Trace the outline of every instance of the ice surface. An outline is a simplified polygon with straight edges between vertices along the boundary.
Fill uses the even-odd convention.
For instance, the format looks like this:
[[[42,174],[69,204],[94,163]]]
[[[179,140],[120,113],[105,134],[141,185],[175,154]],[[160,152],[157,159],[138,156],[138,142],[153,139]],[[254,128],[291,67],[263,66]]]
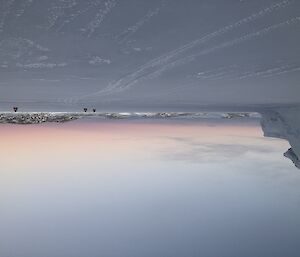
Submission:
[[[299,84],[300,74],[299,48],[300,2],[289,0],[224,1],[214,0],[195,1],[167,0],[135,0],[119,1],[111,0],[25,1],[2,0],[0,7],[0,107],[16,103],[49,106],[53,105],[74,106],[73,110],[85,103],[99,104],[103,107],[120,107],[119,111],[130,104],[134,108],[141,108],[145,106],[160,107],[234,104],[287,104],[300,102]]]

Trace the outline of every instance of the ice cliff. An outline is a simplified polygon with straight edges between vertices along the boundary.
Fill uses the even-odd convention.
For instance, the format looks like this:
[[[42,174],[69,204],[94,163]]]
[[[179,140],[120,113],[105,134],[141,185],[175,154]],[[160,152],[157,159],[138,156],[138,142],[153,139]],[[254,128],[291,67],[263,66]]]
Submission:
[[[287,140],[291,146],[291,147],[288,151],[284,153],[284,156],[290,159],[294,163],[296,167],[300,169],[300,114],[299,116],[300,111],[300,107],[294,107],[292,108],[279,108],[266,110],[261,113],[262,115],[261,125],[264,132],[264,136],[278,138]]]

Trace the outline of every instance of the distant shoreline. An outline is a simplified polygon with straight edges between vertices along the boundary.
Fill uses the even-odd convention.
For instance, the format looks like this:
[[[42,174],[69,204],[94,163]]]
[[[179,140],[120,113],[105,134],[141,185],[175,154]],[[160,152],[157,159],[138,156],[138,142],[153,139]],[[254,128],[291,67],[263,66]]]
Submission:
[[[106,119],[233,119],[256,118],[261,118],[260,114],[255,112],[196,112],[154,112],[132,112],[128,113],[105,112],[0,112],[0,124],[18,124],[22,125],[31,124],[39,124],[49,122],[56,122],[61,123],[68,122],[84,118],[90,117]]]

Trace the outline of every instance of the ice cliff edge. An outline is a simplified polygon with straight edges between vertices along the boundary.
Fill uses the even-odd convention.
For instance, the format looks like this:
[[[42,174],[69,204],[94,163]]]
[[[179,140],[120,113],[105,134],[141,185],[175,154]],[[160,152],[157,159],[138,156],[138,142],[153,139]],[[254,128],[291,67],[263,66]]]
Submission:
[[[261,113],[262,115],[261,125],[264,132],[264,137],[271,137],[283,139],[287,140],[291,146],[291,147],[288,151],[284,153],[284,156],[290,159],[294,163],[296,167],[300,169],[300,114],[299,116],[300,111],[300,107],[294,107],[290,108],[277,108],[266,110]]]

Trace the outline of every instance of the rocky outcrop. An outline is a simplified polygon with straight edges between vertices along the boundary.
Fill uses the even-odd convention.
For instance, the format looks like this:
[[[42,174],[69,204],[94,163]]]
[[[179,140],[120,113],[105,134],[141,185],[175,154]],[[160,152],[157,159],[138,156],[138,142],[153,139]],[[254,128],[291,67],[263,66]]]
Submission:
[[[71,112],[67,113],[53,112],[26,112],[18,113],[12,112],[0,113],[0,123],[5,124],[36,124],[48,122],[66,122],[76,120],[82,118],[89,117],[109,119],[229,119],[252,118],[257,118],[260,116],[256,113],[232,113],[210,112],[189,113],[185,112],[170,112],[140,113],[136,112],[132,113],[97,113],[95,109],[95,111],[88,112],[88,110],[84,110],[84,112]]]
[[[0,123],[5,124],[38,124],[48,122],[59,122],[59,123],[71,121],[78,119],[80,117],[77,115],[71,114],[67,114],[39,113],[3,113],[1,114],[0,115]]]
[[[284,155],[285,157],[290,159],[295,165],[299,170],[300,168],[300,161],[298,156],[291,147],[287,152],[284,153]]]

